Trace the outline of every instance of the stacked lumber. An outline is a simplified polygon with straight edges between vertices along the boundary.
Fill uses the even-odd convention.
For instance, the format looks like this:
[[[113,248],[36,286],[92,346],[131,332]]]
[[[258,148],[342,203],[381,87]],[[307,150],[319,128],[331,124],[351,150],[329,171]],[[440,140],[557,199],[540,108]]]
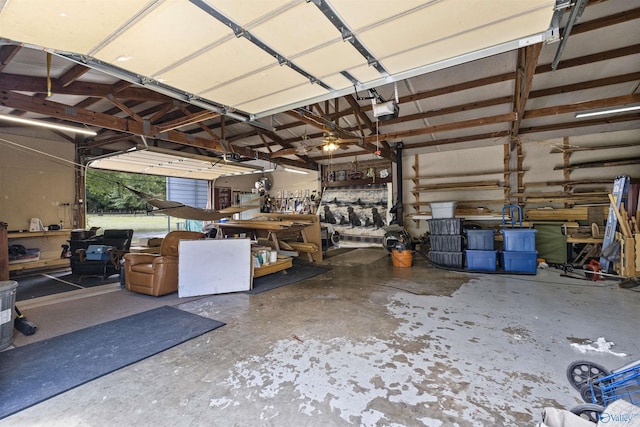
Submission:
[[[294,242],[288,241],[290,242],[286,242],[288,246],[292,247],[295,250],[300,252],[311,253],[317,252],[319,249],[317,245],[313,243],[298,242]]]
[[[549,208],[529,209],[524,213],[527,220],[532,221],[536,220],[541,221],[589,221],[588,212],[589,208],[585,206],[575,206],[571,208]],[[608,206],[602,206],[603,214],[605,218],[608,212]]]
[[[415,193],[426,190],[431,191],[444,191],[467,190],[484,190],[501,189],[500,181],[488,180],[486,181],[476,181],[468,182],[448,183],[441,184],[421,185],[415,185],[413,193]]]
[[[621,245],[621,252],[620,275],[627,277],[640,277],[640,263],[638,263],[637,250],[640,233],[638,233],[638,218],[632,217],[630,219],[623,203],[619,209],[613,196],[609,192],[608,197],[611,203],[611,206],[616,216],[620,233],[617,233],[617,240],[619,240]],[[638,217],[638,212],[635,216]]]

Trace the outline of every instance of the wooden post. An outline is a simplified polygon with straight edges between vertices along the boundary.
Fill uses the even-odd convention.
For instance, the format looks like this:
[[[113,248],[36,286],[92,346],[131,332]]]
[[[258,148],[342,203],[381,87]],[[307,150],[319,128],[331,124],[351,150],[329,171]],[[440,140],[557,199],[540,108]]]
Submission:
[[[564,136],[563,143],[563,178],[565,183],[570,181],[570,168],[569,170],[571,153],[569,149],[569,138]],[[563,192],[567,193],[569,189],[568,185],[563,185]],[[565,203],[564,206],[565,208],[569,208],[571,204]]]
[[[9,259],[8,248],[8,241],[7,230],[8,224],[0,221],[0,281],[5,281],[9,280],[9,267],[8,263]]]

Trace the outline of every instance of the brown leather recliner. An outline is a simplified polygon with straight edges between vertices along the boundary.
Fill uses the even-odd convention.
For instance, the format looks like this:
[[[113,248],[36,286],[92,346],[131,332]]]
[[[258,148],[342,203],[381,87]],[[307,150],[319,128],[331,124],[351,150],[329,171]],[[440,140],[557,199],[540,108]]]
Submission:
[[[129,253],[124,256],[125,262],[125,281],[126,289],[134,292],[156,296],[160,296],[178,291],[178,245],[180,240],[195,240],[205,238],[205,234],[191,231],[171,231],[163,239],[159,255],[140,253]]]

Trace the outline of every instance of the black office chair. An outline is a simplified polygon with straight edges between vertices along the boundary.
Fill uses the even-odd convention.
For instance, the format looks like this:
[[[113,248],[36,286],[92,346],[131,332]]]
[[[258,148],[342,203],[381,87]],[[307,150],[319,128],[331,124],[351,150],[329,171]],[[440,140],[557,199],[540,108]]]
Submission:
[[[112,229],[105,230],[103,235],[94,237],[83,241],[82,246],[87,246],[84,248],[76,249],[71,255],[70,261],[72,274],[79,276],[81,280],[86,277],[100,277],[104,279],[120,272],[120,261],[125,253],[129,252],[134,231],[130,229]],[[91,245],[100,245],[105,247],[109,257],[97,260],[87,258],[87,251]]]

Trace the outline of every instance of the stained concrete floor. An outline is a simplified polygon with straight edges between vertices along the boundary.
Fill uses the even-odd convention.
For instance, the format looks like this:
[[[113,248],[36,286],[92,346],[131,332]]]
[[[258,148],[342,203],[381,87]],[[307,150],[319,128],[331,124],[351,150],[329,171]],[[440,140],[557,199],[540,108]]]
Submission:
[[[581,403],[578,393],[570,387],[564,373],[569,362],[579,359],[591,360],[613,369],[639,358],[640,350],[637,329],[640,292],[619,288],[615,281],[595,282],[562,278],[557,270],[540,271],[536,276],[455,273],[432,268],[417,255],[413,268],[394,268],[385,250],[360,249],[325,260],[333,269],[312,279],[257,295],[239,293],[207,297],[179,305],[185,310],[225,322],[226,326],[72,390],[0,421],[0,425],[93,426],[125,425],[162,426],[530,426],[541,420],[540,413],[544,406],[570,408]],[[610,351],[581,353],[573,344],[588,344],[602,337],[615,344]]]

